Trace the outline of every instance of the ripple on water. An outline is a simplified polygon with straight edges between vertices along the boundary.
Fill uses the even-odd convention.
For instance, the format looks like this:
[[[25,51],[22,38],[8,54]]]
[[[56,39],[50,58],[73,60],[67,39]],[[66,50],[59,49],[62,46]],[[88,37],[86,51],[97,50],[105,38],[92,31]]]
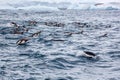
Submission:
[[[67,77],[63,77],[53,78],[46,78],[43,80],[74,80],[72,77],[68,76]]]
[[[52,60],[48,61],[48,67],[52,68],[53,69],[66,69],[66,67],[64,63],[60,62],[55,59],[56,60]]]
[[[46,55],[42,54],[38,51],[35,51],[35,52],[31,50],[29,50],[25,52],[20,52],[19,56],[21,56],[19,57],[25,56],[29,58],[39,59],[43,59]]]
[[[0,70],[0,75],[2,76],[4,76],[8,73],[6,71],[2,70]]]
[[[33,77],[26,79],[27,80],[38,80],[35,78],[31,78]]]
[[[120,51],[111,51],[107,53],[112,59],[116,60],[120,58]]]
[[[0,27],[0,34],[4,34],[2,35],[13,33],[14,28],[10,27]]]
[[[8,47],[8,44],[6,43],[0,43],[0,48]]]

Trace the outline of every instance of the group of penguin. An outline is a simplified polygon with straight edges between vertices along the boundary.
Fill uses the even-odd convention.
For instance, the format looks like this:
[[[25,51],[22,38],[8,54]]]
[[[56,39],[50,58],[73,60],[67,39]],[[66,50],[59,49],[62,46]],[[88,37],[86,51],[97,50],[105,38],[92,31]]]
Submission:
[[[11,25],[15,26],[14,27],[14,34],[23,34],[25,32],[29,32],[27,31],[31,28],[26,28],[23,24],[22,26],[17,24],[18,23],[12,22],[11,21]],[[34,33],[28,37],[27,38],[23,38],[19,39],[16,43],[18,45],[24,45],[30,38],[31,40],[31,37],[39,36],[41,32],[42,31],[37,31],[39,32]],[[34,24],[34,26],[38,23],[35,21],[29,21],[29,26],[33,26]]]
[[[24,27],[26,26],[20,26],[16,23],[15,22],[11,22],[11,23],[15,28],[15,33],[20,34],[18,33],[23,34],[23,32],[25,32],[29,31],[27,30],[29,29]],[[30,39],[32,39],[29,37],[36,37],[40,35],[41,31],[37,31],[39,32],[34,33],[27,38],[23,38],[19,39],[16,43],[18,45],[23,45]],[[95,53],[87,51],[82,51],[84,52],[83,56],[89,58],[93,58],[94,60],[97,56]],[[38,23],[35,21],[31,21],[30,20],[29,25],[36,25]],[[22,32],[19,31],[22,30],[24,31]],[[82,31],[82,33],[83,33],[83,32]],[[106,34],[105,35],[106,37]]]

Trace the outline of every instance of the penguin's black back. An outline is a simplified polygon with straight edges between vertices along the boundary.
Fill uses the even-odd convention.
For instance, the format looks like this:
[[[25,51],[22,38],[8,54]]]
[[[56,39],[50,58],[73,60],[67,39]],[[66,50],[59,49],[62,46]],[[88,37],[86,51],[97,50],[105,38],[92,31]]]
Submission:
[[[93,52],[85,51],[84,51],[87,55],[96,56]]]

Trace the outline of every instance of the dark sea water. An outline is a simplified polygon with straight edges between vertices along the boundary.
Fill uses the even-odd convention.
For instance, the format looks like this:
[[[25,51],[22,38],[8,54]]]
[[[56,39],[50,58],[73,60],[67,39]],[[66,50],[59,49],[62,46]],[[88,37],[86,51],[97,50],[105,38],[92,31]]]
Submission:
[[[18,10],[17,11],[13,10],[0,10],[0,80],[120,80],[120,11],[118,10],[81,10],[70,10],[51,12],[30,11]],[[13,34],[14,28],[15,27],[10,25],[11,22],[15,22],[20,25],[25,25],[27,29],[28,28],[29,28],[28,32],[26,32],[22,34]],[[30,37],[28,36],[38,31],[42,31],[40,35],[37,37],[33,37],[24,45],[17,45],[16,42],[20,39],[26,37]],[[90,58],[81,57],[82,52],[84,51],[89,51],[94,52],[98,57],[99,55],[99,59],[88,59]],[[55,22],[63,24],[62,26],[46,25],[45,22]],[[30,20],[38,21],[36,25],[28,25]]]

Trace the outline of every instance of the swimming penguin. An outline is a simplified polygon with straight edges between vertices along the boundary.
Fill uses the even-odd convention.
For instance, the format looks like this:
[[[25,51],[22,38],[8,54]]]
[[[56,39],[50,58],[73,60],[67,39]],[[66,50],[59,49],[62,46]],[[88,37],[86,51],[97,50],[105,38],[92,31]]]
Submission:
[[[17,23],[13,22],[11,22],[11,25],[15,26],[13,27],[18,27]]]
[[[90,58],[96,58],[97,57],[95,53],[87,51],[84,51],[84,56]]]
[[[30,37],[36,37],[40,35],[41,31],[39,31],[37,32],[32,34]]]
[[[23,34],[24,32],[28,32],[29,28],[23,28],[17,27],[19,28],[15,28],[13,32],[15,34]]]
[[[21,27],[22,29],[25,28],[25,25],[18,25],[17,23],[13,22],[11,22],[11,26],[12,25],[15,27],[20,29]]]
[[[66,40],[58,39],[50,39],[53,41],[64,41]]]
[[[22,32],[14,30],[14,32],[12,33],[17,34],[23,34],[25,32]]]
[[[72,36],[72,34],[83,34],[83,30],[80,32],[64,32],[66,36]]]
[[[29,26],[36,26],[37,25],[37,21],[29,21]]]
[[[100,36],[98,37],[107,37],[108,34],[106,33]]]
[[[72,36],[73,33],[69,32],[65,32],[65,36],[68,36],[66,37]]]
[[[15,43],[18,45],[21,45],[26,43],[29,39],[27,38],[23,38],[19,40]]]

